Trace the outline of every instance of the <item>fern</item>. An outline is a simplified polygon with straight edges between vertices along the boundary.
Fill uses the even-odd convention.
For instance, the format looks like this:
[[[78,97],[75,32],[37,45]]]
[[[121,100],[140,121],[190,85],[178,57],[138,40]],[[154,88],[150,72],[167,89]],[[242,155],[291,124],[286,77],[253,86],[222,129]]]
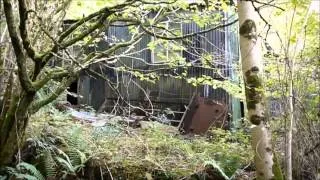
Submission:
[[[63,176],[70,174],[75,175],[84,165],[87,159],[86,155],[80,150],[84,150],[85,148],[83,141],[81,129],[76,127],[77,128],[72,128],[70,132],[63,138],[50,135],[46,134],[42,134],[42,137],[38,139],[31,139],[33,145],[36,149],[36,159],[38,169],[33,165],[24,162],[19,164],[14,168],[8,168],[6,169],[8,173],[18,179],[28,179],[32,180],[35,179],[39,180],[43,180],[47,178],[61,178],[61,174],[58,172],[63,172]],[[61,143],[64,150],[60,149]]]
[[[32,175],[26,174],[22,174],[18,173],[14,175],[16,179],[27,180],[40,180],[38,178]]]
[[[17,169],[21,169],[20,170],[22,169],[28,171],[28,172],[39,180],[45,180],[45,178],[37,168],[33,165],[25,162],[22,162],[17,165]]]
[[[37,168],[33,165],[25,162],[22,162],[18,164],[17,163],[16,168],[8,167],[7,166],[6,170],[10,176],[14,176],[16,179],[37,180],[45,180],[45,178]]]
[[[81,150],[85,149],[85,143],[83,142],[82,129],[78,127],[76,127],[72,129],[71,132],[68,133],[68,137],[66,137],[67,142],[70,148],[80,149]]]
[[[51,151],[47,150],[42,153],[41,163],[43,168],[43,170],[45,173],[47,178],[50,177],[55,177],[57,173],[56,163],[55,162],[52,156],[52,155]]]
[[[83,165],[86,161],[87,159],[85,154],[79,150],[75,148],[70,148],[67,153],[68,157],[69,155],[70,162],[71,162],[73,166],[79,166]]]
[[[224,179],[228,180],[230,179],[225,173],[222,169],[216,162],[217,161],[212,160],[211,161],[207,161],[203,164],[206,166],[211,165]]]
[[[65,171],[65,173],[76,174],[80,169],[84,167],[84,164],[86,161],[87,160],[85,156],[81,151],[74,149],[75,154],[73,156],[74,159],[78,158],[77,159],[76,161],[71,161],[68,155],[65,153],[61,151],[60,153],[61,157],[57,156],[55,158],[56,162],[61,166],[59,167],[63,167]]]
[[[66,139],[66,140],[68,143],[68,149],[64,158],[69,160],[70,164],[72,164],[75,169],[74,170],[76,171],[83,167],[87,159],[85,154],[82,152],[80,151],[86,149],[82,133],[82,129],[78,127],[74,127],[76,128],[73,128]]]
[[[73,166],[69,160],[64,159],[60,157],[55,157],[56,160],[59,164],[60,165],[66,169],[68,171],[66,172],[75,173],[75,170]]]

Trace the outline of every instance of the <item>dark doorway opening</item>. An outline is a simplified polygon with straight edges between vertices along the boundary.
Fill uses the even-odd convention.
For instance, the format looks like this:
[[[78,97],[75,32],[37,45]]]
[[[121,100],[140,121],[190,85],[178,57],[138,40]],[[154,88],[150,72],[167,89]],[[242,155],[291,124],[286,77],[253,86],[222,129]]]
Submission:
[[[77,90],[78,85],[78,81],[75,81],[69,86],[68,91],[69,93],[67,95],[67,100],[70,104],[74,105],[78,105]]]

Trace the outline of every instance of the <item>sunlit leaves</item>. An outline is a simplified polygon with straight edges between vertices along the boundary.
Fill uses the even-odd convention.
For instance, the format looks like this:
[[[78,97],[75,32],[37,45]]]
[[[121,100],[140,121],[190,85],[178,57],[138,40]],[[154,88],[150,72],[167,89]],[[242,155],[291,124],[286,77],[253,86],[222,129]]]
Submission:
[[[123,72],[133,75],[133,77],[134,77],[140,80],[140,81],[144,81],[152,83],[156,83],[160,78],[160,76],[156,73],[154,72],[146,73],[142,71],[134,70],[127,68],[123,66],[120,67],[115,68],[115,70],[119,72]]]
[[[143,2],[137,1],[130,5],[120,9],[108,17],[106,23],[111,27],[115,26],[124,27],[129,24],[131,25],[127,26],[129,34],[121,35],[126,37],[123,39],[107,35],[95,37],[95,33],[90,34],[90,36],[84,38],[80,43],[84,44],[89,43],[97,44],[101,40],[112,42],[112,46],[125,41],[129,39],[138,33],[144,32],[145,29],[149,30],[148,35],[155,34],[159,36],[152,37],[145,48],[151,52],[151,60],[145,59],[146,61],[171,69],[178,67],[190,67],[195,64],[190,62],[183,56],[183,52],[190,51],[185,48],[186,40],[167,40],[159,38],[161,37],[169,37],[182,36],[182,31],[183,27],[180,23],[196,23],[200,28],[204,29],[219,25],[224,22],[223,16],[223,12],[232,11],[228,1],[220,0],[209,0],[207,4],[200,0],[193,4],[185,0],[172,0],[164,1],[146,0]],[[80,18],[98,10],[104,7],[111,7],[124,1],[112,0],[96,0],[88,1],[74,0],[70,7],[70,12],[72,19]],[[221,88],[225,89],[230,93],[239,97],[241,93],[240,85],[235,85],[228,81],[221,81],[215,80],[211,77],[207,76],[197,77],[189,77],[186,71],[175,75],[174,78],[187,79],[192,84],[196,86],[204,84],[217,88]],[[210,69],[219,74],[218,69],[212,69],[215,65],[213,53],[209,52],[200,52],[197,56],[197,61],[201,67]],[[143,81],[149,81],[154,83],[159,78],[154,74],[122,67],[117,69],[131,74],[136,78]],[[73,35],[76,36],[90,27],[91,20],[87,22],[76,30]],[[115,51],[115,58],[118,52],[126,51],[130,45]],[[134,43],[132,46],[138,45]]]
[[[201,62],[203,66],[204,67],[208,68],[212,67],[213,63],[213,59],[211,54],[209,53],[203,53],[201,57]]]
[[[214,89],[221,88],[225,90],[229,93],[238,98],[243,98],[242,87],[228,80],[220,81],[222,80],[217,80],[211,77],[206,75],[202,75],[201,77],[192,77],[187,79],[187,81],[188,83],[193,85],[194,86],[204,85],[208,85]]]
[[[88,15],[104,7],[111,7],[117,4],[123,3],[125,1],[123,0],[72,0],[69,8],[67,11],[66,19],[78,19]]]
[[[295,106],[297,108],[297,112],[301,106],[305,106],[304,113],[308,113],[312,118],[317,113],[313,111],[315,110],[318,102],[317,97],[319,97],[318,70],[320,68],[319,59],[315,58],[319,56],[319,45],[320,19],[319,12],[315,11],[310,11],[309,17],[307,12],[313,8],[310,0],[306,1],[300,0],[292,0],[282,5],[282,6],[286,11],[277,10],[269,17],[273,17],[268,21],[273,25],[272,29],[277,32],[277,36],[274,38],[270,38],[273,34],[269,34],[270,44],[279,54],[279,58],[271,57],[265,58],[265,71],[266,87],[267,91],[266,95],[270,98],[276,99],[280,102],[282,99],[284,104],[285,104],[290,95],[288,90],[290,77],[290,64],[294,61],[293,81],[294,97],[296,99]],[[299,117],[301,113],[297,113],[297,117]],[[279,24],[279,22],[284,22],[283,24]],[[315,9],[319,9],[318,5]],[[288,59],[284,58],[287,56],[289,57]]]
[[[292,6],[292,7],[297,6],[301,7],[302,8],[307,8],[311,1],[309,0],[290,0],[290,2]]]
[[[222,16],[222,15],[218,13],[206,12],[200,12],[192,15],[192,19],[199,27],[204,28],[205,26],[209,26],[213,24],[217,24],[220,23]]]

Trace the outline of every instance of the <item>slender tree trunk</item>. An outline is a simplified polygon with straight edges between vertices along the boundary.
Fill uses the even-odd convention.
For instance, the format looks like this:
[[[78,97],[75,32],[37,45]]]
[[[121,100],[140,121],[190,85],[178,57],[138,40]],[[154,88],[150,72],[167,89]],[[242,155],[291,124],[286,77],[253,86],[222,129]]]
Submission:
[[[246,101],[248,112],[248,117],[253,125],[252,132],[252,145],[255,155],[254,161],[255,161],[257,180],[266,180],[274,178],[273,169],[273,154],[271,142],[271,136],[265,125],[266,122],[265,111],[264,92],[262,80],[262,57],[260,47],[259,38],[257,34],[257,26],[256,24],[257,16],[251,1],[238,1],[238,7],[240,30],[240,45],[242,64],[242,68],[244,76]]]
[[[311,7],[312,3],[310,3],[309,6],[308,10],[305,16],[301,30],[298,35],[298,39],[293,50],[292,54],[293,54],[291,58],[289,58],[290,39],[289,41],[288,39],[288,45],[286,55],[286,59],[288,63],[289,67],[290,76],[289,87],[289,124],[287,134],[286,155],[285,160],[286,167],[285,165],[286,179],[288,180],[292,180],[292,146],[293,130],[293,126],[295,121],[294,110],[294,83],[295,69],[295,65],[296,55],[301,51],[303,47],[301,44],[303,44],[303,38],[304,31],[306,27],[308,19],[311,13]],[[289,34],[291,37],[291,29],[293,28],[291,25],[290,30],[290,34]],[[293,24],[294,15],[293,15],[291,24],[292,22]],[[295,15],[296,11],[294,11]]]
[[[293,97],[294,99],[293,88],[293,77],[294,67],[294,63],[292,60],[290,67],[290,73],[289,92],[289,102],[290,114],[289,125],[287,135],[286,154],[286,179],[288,180],[292,180],[292,134],[294,118],[294,107],[293,102],[294,104]]]

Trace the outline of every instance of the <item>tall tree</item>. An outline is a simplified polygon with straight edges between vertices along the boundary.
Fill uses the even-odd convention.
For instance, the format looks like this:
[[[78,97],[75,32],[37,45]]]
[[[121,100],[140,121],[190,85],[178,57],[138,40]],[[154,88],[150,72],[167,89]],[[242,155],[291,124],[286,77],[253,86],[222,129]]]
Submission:
[[[297,34],[298,36],[297,41],[292,49],[293,49],[291,53],[290,52],[291,48],[290,47],[290,40],[289,38],[287,48],[286,50],[285,57],[288,62],[290,78],[289,76],[289,115],[290,115],[287,135],[286,154],[286,176],[287,180],[292,180],[292,147],[293,127],[295,123],[294,104],[294,100],[295,96],[294,91],[294,87],[295,67],[295,63],[297,54],[301,51],[303,47],[302,47],[304,35],[308,20],[311,14],[311,8],[312,2],[308,7],[308,9],[304,18],[301,30]],[[289,37],[291,36],[292,26],[294,18],[294,16],[296,13],[296,5],[295,5],[291,24]]]
[[[197,4],[190,4],[184,0],[157,1],[151,0],[129,0],[125,1],[111,0],[99,0],[101,7],[92,12],[82,16],[65,29],[61,29],[66,12],[66,8],[71,0],[48,1],[44,0],[34,1],[18,0],[16,7],[11,0],[2,0],[8,34],[14,52],[13,63],[15,67],[11,73],[10,80],[6,87],[6,93],[0,118],[0,166],[12,162],[14,155],[22,145],[25,130],[29,120],[29,116],[54,100],[79,76],[80,72],[87,69],[90,65],[102,62],[108,65],[116,63],[121,58],[138,52],[134,52],[134,46],[146,35],[151,36],[161,41],[148,45],[155,47],[159,44],[170,46],[176,45],[171,49],[176,49],[180,43],[170,43],[174,40],[180,40],[233,24],[238,20],[225,20],[216,13],[203,12],[199,13]],[[166,24],[173,23],[197,21],[200,27],[209,27],[201,31],[183,35]],[[111,37],[106,37],[104,33],[111,25],[128,27],[130,36],[125,39],[111,40]],[[104,49],[87,53],[89,46],[105,38],[112,42]],[[216,2],[211,9],[213,12],[216,8],[227,7],[226,3]],[[76,45],[81,48],[76,56],[72,55],[70,47]],[[38,91],[50,88],[50,92],[44,97],[37,96]],[[181,58],[172,59],[167,65],[179,65]],[[59,67],[51,67],[50,63],[52,59],[65,66]],[[129,72],[140,75],[141,73],[132,68]],[[44,11],[40,11],[38,3],[42,3]],[[84,1],[78,0],[75,4],[80,4]],[[59,85],[52,88],[53,82]],[[50,18],[45,18],[48,12]],[[189,13],[178,14],[182,11]],[[37,4],[32,7],[32,3]]]
[[[283,157],[285,174],[287,179],[303,179],[307,176],[311,179],[316,179],[318,171],[319,163],[318,151],[313,151],[315,142],[319,139],[318,129],[319,119],[317,116],[317,108],[319,100],[319,85],[318,76],[319,62],[317,58],[319,54],[319,1],[289,1],[280,5],[285,11],[279,8],[267,12],[271,13],[269,17],[265,16],[266,20],[271,26],[269,33],[265,34],[266,40],[272,48],[271,53],[266,52],[264,59],[267,90],[270,108],[270,114],[274,120],[271,123],[272,130],[275,132],[274,136],[278,140],[283,139],[284,144],[277,144],[277,149],[280,148],[285,152]],[[312,148],[312,152],[306,156],[303,151],[310,152]]]
[[[266,126],[264,91],[262,79],[262,74],[263,70],[261,49],[257,29],[257,15],[251,1],[246,1],[240,0],[238,3],[238,7],[239,23],[240,27],[239,31],[240,35],[240,44],[242,68],[244,78],[246,101],[248,112],[248,117],[253,126],[251,130],[252,136],[252,146],[254,150],[255,156],[254,160],[255,162],[257,179],[261,180],[274,179],[273,166],[273,154],[271,142],[271,135]]]

